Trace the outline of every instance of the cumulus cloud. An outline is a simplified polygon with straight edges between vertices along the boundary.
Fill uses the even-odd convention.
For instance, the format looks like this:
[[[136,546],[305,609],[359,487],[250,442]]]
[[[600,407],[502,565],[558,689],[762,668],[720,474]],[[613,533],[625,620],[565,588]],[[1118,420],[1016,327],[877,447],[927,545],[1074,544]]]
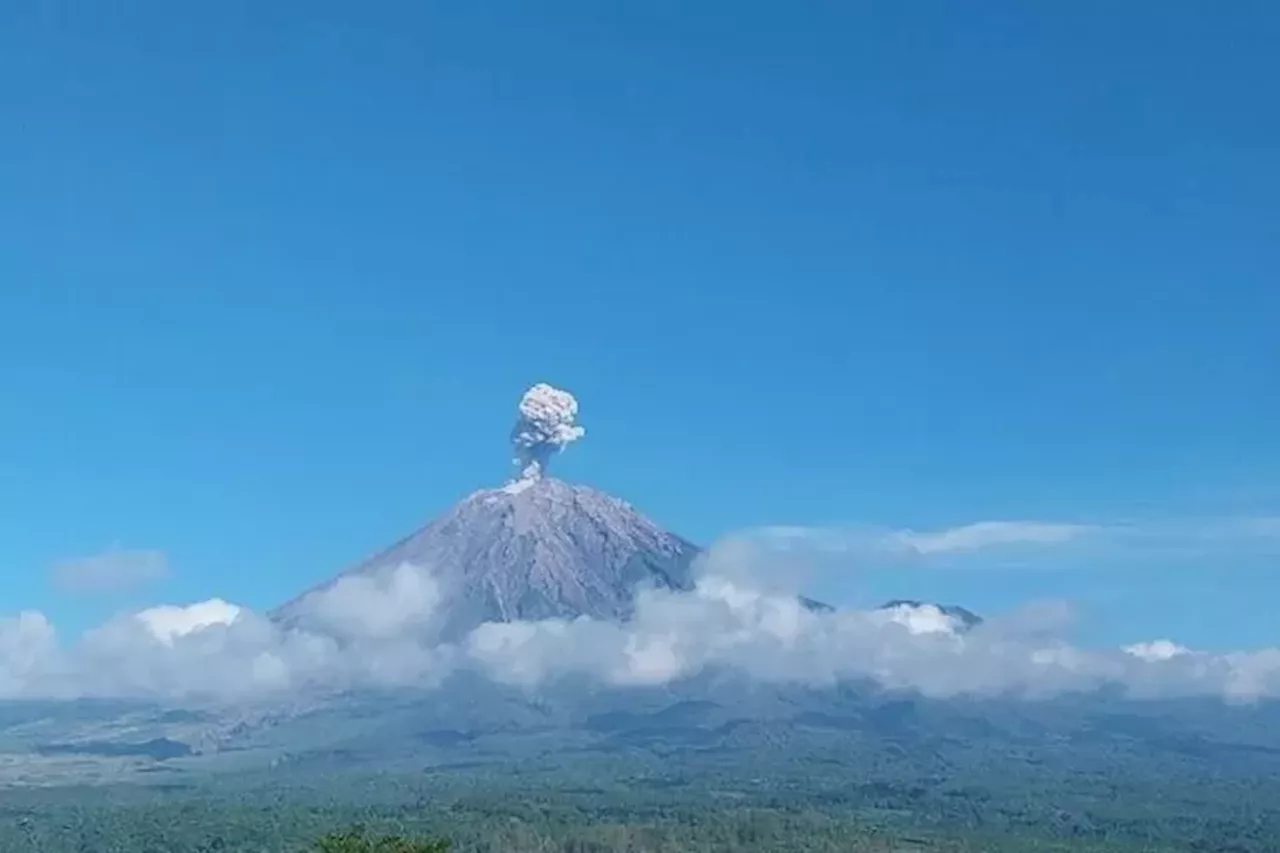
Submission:
[[[138,612],[135,617],[157,641],[170,646],[177,639],[214,625],[230,625],[241,614],[241,608],[217,598],[185,606],[162,605]]]
[[[584,673],[618,686],[666,684],[711,668],[728,668],[767,682],[825,686],[852,680],[872,680],[887,688],[912,690],[937,698],[969,694],[1038,698],[1117,685],[1136,697],[1214,695],[1238,701],[1280,695],[1280,650],[1220,655],[1196,653],[1152,659],[1120,649],[1083,649],[1055,635],[1063,624],[1060,609],[1038,607],[992,619],[967,631],[930,604],[889,610],[814,612],[792,597],[762,593],[719,578],[703,577],[693,592],[649,591],[640,595],[633,621],[625,626],[578,619],[482,626],[467,639],[464,659],[506,684],[532,686],[564,675]]]
[[[961,629],[960,621],[955,617],[945,612],[935,604],[923,603],[918,605],[908,604],[899,604],[885,608],[878,612],[886,620],[905,626],[911,634],[941,633],[953,633]]]
[[[26,697],[38,687],[39,680],[54,667],[57,650],[56,632],[47,619],[40,613],[28,611],[9,618],[0,618],[0,697]]]
[[[52,574],[54,582],[62,589],[74,592],[116,591],[135,587],[163,579],[168,574],[168,562],[165,553],[157,550],[127,550],[112,548],[101,554],[67,560],[54,566]]]
[[[625,624],[581,618],[483,624],[455,644],[439,644],[428,629],[440,606],[440,589],[430,573],[414,565],[399,565],[377,577],[342,580],[302,600],[308,618],[285,625],[219,599],[177,607],[158,607],[118,617],[64,646],[46,619],[35,612],[0,620],[0,697],[141,696],[237,700],[374,686],[433,687],[458,670],[470,670],[504,683],[533,688],[559,678],[586,676],[616,686],[662,685],[715,669],[729,669],[766,682],[826,685],[858,679],[939,698],[967,694],[1037,697],[1116,686],[1136,697],[1213,695],[1236,702],[1280,695],[1280,648],[1222,654],[1199,652],[1165,639],[1113,649],[1085,649],[1065,640],[1071,614],[1061,605],[1035,605],[967,628],[936,606],[903,604],[889,609],[815,611],[790,593],[752,582],[753,571],[733,572],[743,560],[768,561],[738,540],[710,554],[692,591],[640,589],[633,618]]]
[[[388,639],[413,631],[427,628],[441,599],[440,586],[432,576],[412,565],[404,564],[374,576],[354,575],[341,577],[332,585],[313,594],[303,603],[312,621],[337,637],[348,639]]]
[[[26,694],[129,697],[133,696],[234,701],[288,696],[307,691],[329,692],[358,687],[395,686],[430,687],[455,669],[453,648],[433,643],[425,630],[438,600],[438,588],[430,573],[402,564],[376,577],[345,578],[304,598],[306,620],[288,626],[219,598],[181,606],[161,606],[118,617],[89,632],[61,653],[60,666],[27,670]]]
[[[552,456],[585,435],[585,429],[577,424],[578,403],[572,394],[543,383],[538,383],[525,392],[518,406],[518,417],[511,434],[515,465],[518,471],[516,483],[527,483],[537,479],[544,473]]]

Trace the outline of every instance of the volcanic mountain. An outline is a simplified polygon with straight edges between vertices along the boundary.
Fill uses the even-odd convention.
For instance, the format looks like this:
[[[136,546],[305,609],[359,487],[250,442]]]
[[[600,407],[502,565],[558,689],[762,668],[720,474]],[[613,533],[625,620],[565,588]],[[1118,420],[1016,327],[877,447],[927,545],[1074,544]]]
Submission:
[[[585,617],[616,622],[630,617],[638,588],[690,590],[694,584],[692,566],[701,548],[661,528],[625,502],[585,486],[568,484],[545,474],[552,456],[586,432],[576,423],[577,401],[567,392],[540,383],[525,392],[511,436],[516,474],[504,487],[475,492],[423,528],[329,581],[278,608],[271,616],[282,626],[331,630],[368,600],[377,603],[366,606],[395,612],[359,614],[365,629],[371,621],[396,630],[407,629],[435,640],[456,641],[483,623]],[[813,611],[830,611],[828,606],[801,596],[800,601]],[[379,594],[365,596],[371,586]]]
[[[457,639],[483,622],[588,617],[613,620],[628,618],[637,587],[688,589],[693,585],[691,566],[700,549],[689,541],[667,532],[626,503],[596,490],[545,476],[520,479],[504,487],[476,492],[418,531],[324,584],[280,607],[272,616],[283,625],[307,627],[326,592],[353,578],[388,584],[396,571],[407,565],[427,575],[436,584],[432,633],[440,639]]]

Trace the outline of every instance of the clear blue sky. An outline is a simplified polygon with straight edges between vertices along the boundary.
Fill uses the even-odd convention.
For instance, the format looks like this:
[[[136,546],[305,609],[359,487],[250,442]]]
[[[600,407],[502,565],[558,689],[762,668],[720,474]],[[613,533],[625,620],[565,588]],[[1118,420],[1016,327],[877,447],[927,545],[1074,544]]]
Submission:
[[[702,541],[753,524],[863,524],[935,528],[994,518],[1094,522],[1141,516],[1193,518],[1280,513],[1280,109],[1280,6],[1272,2],[891,3],[139,2],[106,5],[27,0],[0,9],[0,611],[39,607],[65,627],[88,625],[118,606],[219,596],[267,607],[418,525],[462,495],[506,476],[506,435],[520,391],[543,379],[575,392],[589,436],[556,463],[559,474],[623,495],[664,523]],[[1085,565],[1031,573],[923,570],[875,573],[859,595],[945,596],[982,610],[1037,595],[1070,595],[1095,606],[1112,634],[1172,634],[1206,642],[1274,642],[1275,564],[1247,557],[1174,560],[1177,568]],[[173,577],[131,596],[70,598],[49,586],[49,566],[114,544],[167,551]],[[1139,631],[1116,622],[1147,601]]]

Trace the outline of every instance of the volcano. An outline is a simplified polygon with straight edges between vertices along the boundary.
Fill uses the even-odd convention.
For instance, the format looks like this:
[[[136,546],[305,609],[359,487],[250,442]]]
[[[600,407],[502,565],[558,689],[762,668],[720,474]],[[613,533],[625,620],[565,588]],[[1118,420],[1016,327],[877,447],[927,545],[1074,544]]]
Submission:
[[[271,617],[284,627],[323,627],[328,602],[342,597],[326,593],[368,584],[397,592],[390,600],[408,599],[404,612],[389,615],[436,640],[455,641],[483,623],[583,617],[623,621],[631,615],[636,591],[646,587],[687,591],[693,587],[692,564],[701,549],[684,539],[665,531],[625,502],[588,487],[569,484],[546,475],[552,457],[586,433],[577,423],[578,403],[570,393],[540,382],[524,392],[510,437],[516,476],[502,487],[475,492],[423,528],[344,573],[278,608]]]
[[[698,546],[659,527],[627,503],[591,488],[541,476],[516,481],[504,487],[476,492],[421,529],[319,587],[313,589],[277,609],[272,617],[287,627],[308,627],[318,598],[347,579],[358,578],[387,583],[395,571],[406,564],[428,574],[438,586],[431,633],[443,640],[456,640],[484,622],[586,617],[621,621],[630,617],[636,590],[645,587],[685,590],[693,587],[692,563],[700,552]]]
[[[516,476],[502,487],[475,492],[419,530],[323,584],[280,606],[270,616],[279,626],[328,633],[335,625],[333,602],[359,599],[359,588],[368,585],[382,591],[378,606],[397,612],[371,615],[375,619],[436,641],[454,642],[484,623],[587,618],[603,621],[625,621],[632,615],[637,592],[645,588],[684,591],[694,589],[694,563],[702,550],[692,542],[665,530],[624,501],[585,486],[569,484],[546,473],[553,456],[586,433],[577,423],[577,401],[567,392],[540,383],[530,388],[521,400],[511,438]],[[829,612],[831,607],[801,595],[800,604],[813,611]]]

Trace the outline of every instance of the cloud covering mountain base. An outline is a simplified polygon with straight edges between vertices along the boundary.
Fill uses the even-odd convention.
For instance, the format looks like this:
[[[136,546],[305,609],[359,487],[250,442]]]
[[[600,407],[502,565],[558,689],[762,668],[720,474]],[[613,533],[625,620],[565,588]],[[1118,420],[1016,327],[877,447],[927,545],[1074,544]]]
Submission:
[[[119,616],[70,643],[61,643],[50,621],[35,611],[0,619],[0,698],[144,697],[180,701],[232,702],[364,688],[405,687],[432,689],[460,670],[477,673],[501,683],[533,689],[561,678],[585,676],[615,687],[663,685],[720,667],[766,682],[824,686],[857,679],[938,698],[970,694],[1044,698],[1067,692],[1117,687],[1133,698],[1209,695],[1240,702],[1280,696],[1280,648],[1228,654],[1199,653],[1163,639],[1122,649],[1084,649],[1065,640],[1070,614],[1063,606],[1043,605],[995,617],[969,629],[931,604],[874,610],[813,610],[788,590],[752,579],[770,555],[741,540],[712,549],[697,565],[697,580],[692,590],[640,589],[629,621],[577,618],[483,623],[455,642],[438,642],[432,629],[441,595],[432,573],[406,562],[371,576],[349,579],[308,598],[306,627],[283,625],[253,611],[217,599],[184,607],[160,607]]]

